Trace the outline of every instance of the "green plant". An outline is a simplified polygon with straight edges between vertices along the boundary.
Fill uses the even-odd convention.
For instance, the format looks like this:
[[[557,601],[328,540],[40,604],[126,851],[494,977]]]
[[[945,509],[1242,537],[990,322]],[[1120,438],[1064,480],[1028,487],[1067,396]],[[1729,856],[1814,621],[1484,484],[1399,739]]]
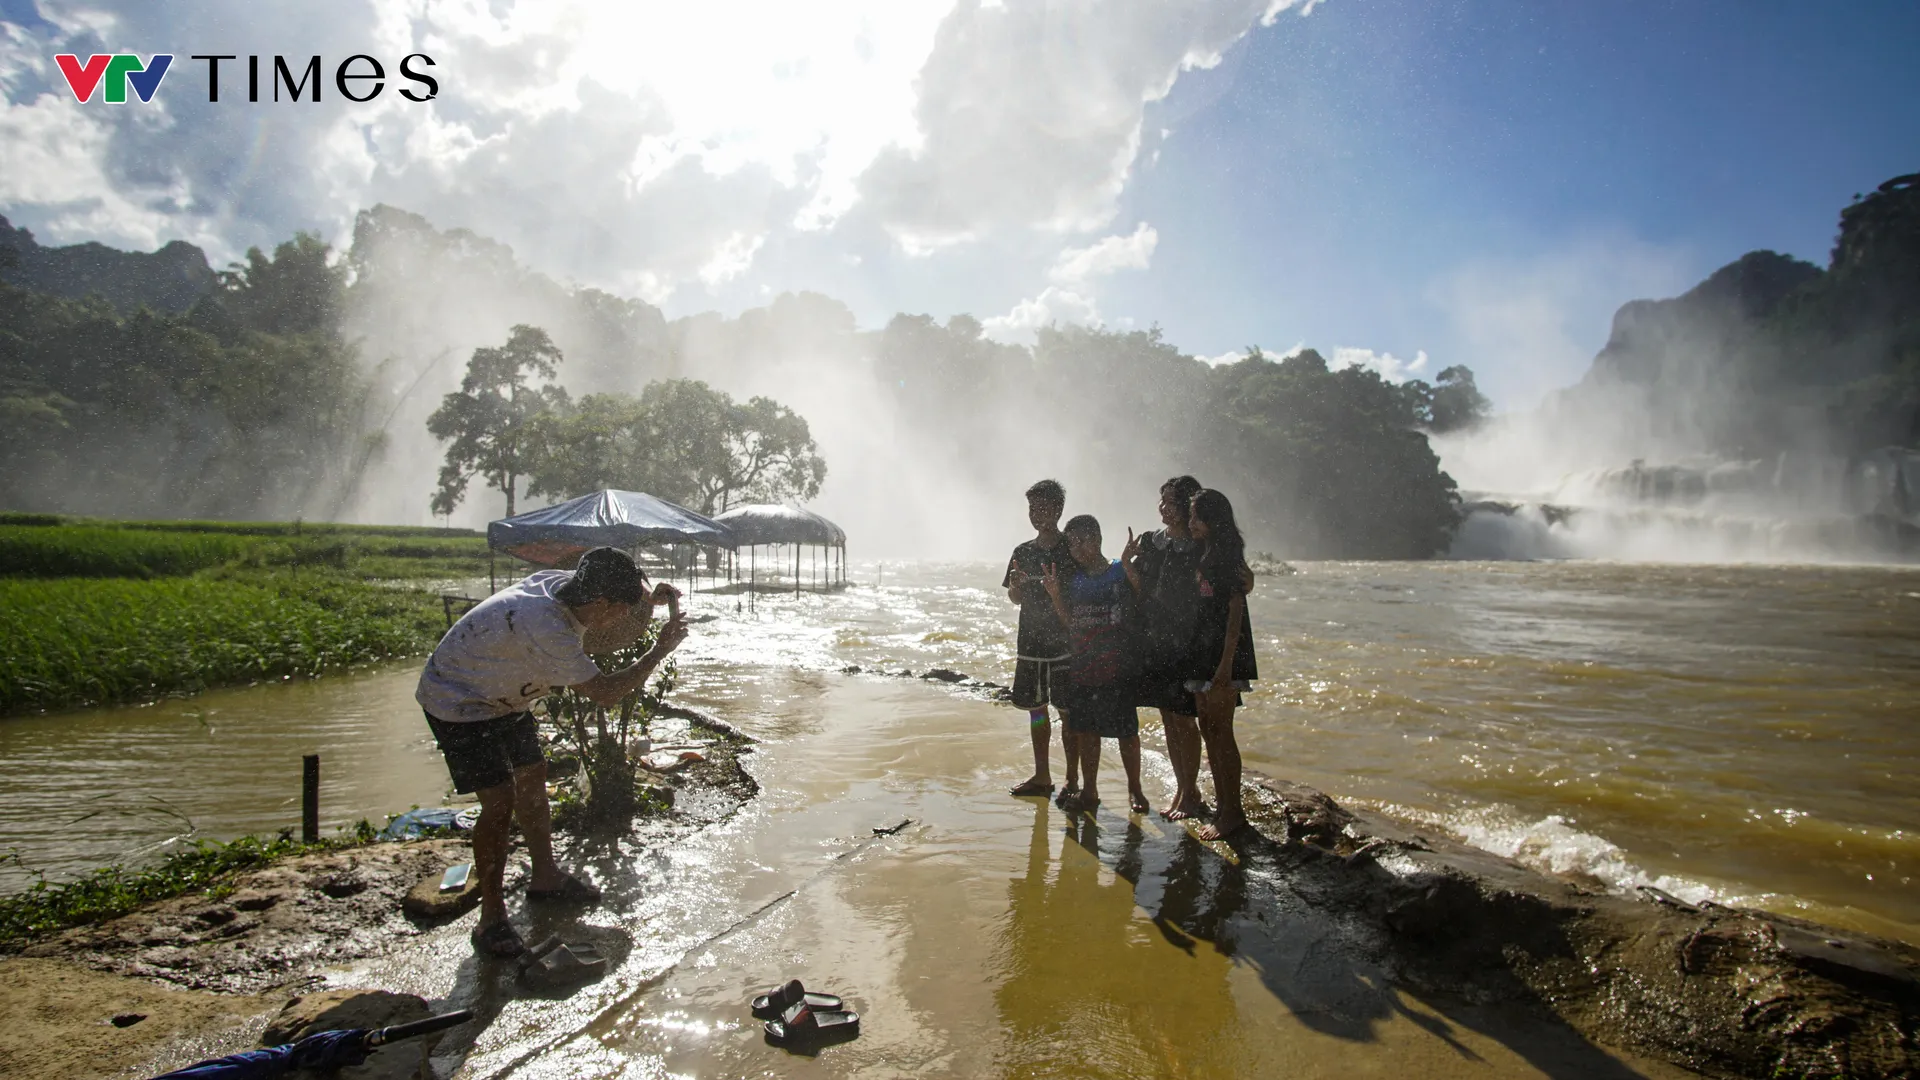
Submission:
[[[659,812],[641,794],[628,747],[631,734],[644,734],[651,718],[674,685],[678,669],[671,656],[658,668],[651,690],[644,687],[628,695],[612,711],[569,689],[561,689],[544,699],[548,717],[554,726],[557,739],[579,758],[577,793],[555,807],[556,822],[563,827],[585,826],[589,828],[622,827],[638,814]],[[595,659],[605,670],[616,670],[636,661],[652,647],[655,634],[651,631],[628,648]]]
[[[36,871],[34,882],[26,890],[0,898],[0,951],[14,951],[30,941],[68,927],[98,923],[123,915],[147,903],[201,890],[217,897],[235,874],[265,866],[284,857],[359,845],[370,841],[378,832],[364,819],[351,833],[309,845],[297,842],[284,834],[270,840],[251,835],[224,843],[206,840],[172,853],[155,866],[141,869],[108,866],[67,882],[51,882]],[[18,864],[17,854],[7,857]]]

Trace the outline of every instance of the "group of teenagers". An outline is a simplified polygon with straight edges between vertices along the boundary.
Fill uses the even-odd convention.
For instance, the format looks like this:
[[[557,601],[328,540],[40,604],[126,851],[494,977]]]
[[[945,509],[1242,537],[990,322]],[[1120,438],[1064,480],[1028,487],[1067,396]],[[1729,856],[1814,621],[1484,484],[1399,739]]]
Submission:
[[[1052,797],[1050,708],[1060,715],[1066,775],[1056,801],[1069,810],[1090,810],[1100,803],[1097,784],[1103,739],[1117,739],[1133,813],[1151,809],[1141,785],[1138,708],[1155,708],[1161,717],[1177,788],[1161,814],[1171,821],[1212,816],[1196,833],[1203,841],[1226,837],[1246,824],[1241,797],[1241,760],[1231,724],[1243,693],[1258,676],[1247,599],[1254,582],[1229,498],[1182,475],[1160,486],[1158,511],[1163,528],[1136,537],[1131,530],[1117,560],[1104,554],[1101,524],[1091,515],[1076,515],[1061,525],[1067,494],[1057,480],[1041,480],[1025,492],[1034,538],[1014,548],[1002,585],[1020,610],[1012,703],[1029,714],[1034,773],[1010,792],[1017,797]],[[1210,768],[1217,807],[1207,808],[1197,782],[1203,750]]]

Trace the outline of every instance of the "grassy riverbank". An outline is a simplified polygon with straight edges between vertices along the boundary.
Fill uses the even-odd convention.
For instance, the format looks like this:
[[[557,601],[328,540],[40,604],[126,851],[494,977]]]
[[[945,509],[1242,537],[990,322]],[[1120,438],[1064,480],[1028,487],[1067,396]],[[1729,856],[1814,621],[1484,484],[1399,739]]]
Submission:
[[[432,648],[445,624],[436,593],[407,583],[485,576],[485,538],[468,531],[279,523],[169,522],[104,522],[21,515],[0,516],[0,714],[137,701],[215,687],[328,672],[375,660],[421,654]]]
[[[236,875],[293,856],[372,842],[376,834],[375,827],[363,820],[356,831],[308,845],[285,837],[265,839],[248,835],[227,843],[206,841],[169,855],[159,864],[141,869],[108,866],[68,882],[40,881],[22,892],[0,897],[0,952],[16,952],[23,944],[69,927],[91,925],[124,915],[152,902],[194,892],[220,899]]]

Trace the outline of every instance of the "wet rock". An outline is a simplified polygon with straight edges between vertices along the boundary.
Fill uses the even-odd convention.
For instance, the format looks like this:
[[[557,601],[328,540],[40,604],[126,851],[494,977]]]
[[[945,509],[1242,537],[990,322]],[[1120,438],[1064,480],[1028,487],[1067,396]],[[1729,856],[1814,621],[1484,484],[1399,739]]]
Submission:
[[[291,999],[260,1036],[262,1046],[276,1046],[325,1031],[364,1029],[368,1030],[425,1019],[431,1014],[424,1000],[416,995],[364,990],[330,990]],[[430,1036],[400,1042],[375,1050],[362,1065],[340,1070],[332,1075],[348,1080],[402,1080],[406,1078],[430,1078],[429,1054],[436,1038]]]
[[[841,673],[846,674],[859,674],[863,671],[859,665],[848,665],[840,669]]]
[[[1344,808],[1312,789],[1261,778],[1249,782],[1244,798],[1255,829],[1237,835],[1233,844],[1246,866],[1284,878],[1290,893],[1342,922],[1406,986],[1474,1001],[1543,1010],[1590,1039],[1662,1059],[1710,1076],[1797,1076],[1902,1077],[1920,1074],[1920,949],[1776,915],[1616,893],[1593,881],[1550,875],[1444,838],[1419,835],[1380,815]]]
[[[934,668],[923,673],[920,678],[924,680],[954,683],[965,681],[968,677],[961,673],[942,668]]]
[[[318,881],[315,887],[327,896],[337,899],[355,896],[364,891],[369,886],[364,877],[350,870],[346,872],[328,876]]]
[[[136,1013],[123,1013],[112,1016],[109,1021],[114,1027],[123,1029],[139,1023],[147,1018],[146,1014]]]
[[[465,885],[458,890],[442,891],[440,885],[444,870],[427,873],[415,884],[402,901],[403,910],[417,917],[430,920],[447,918],[466,912],[478,904],[480,899],[478,874],[470,874]]]

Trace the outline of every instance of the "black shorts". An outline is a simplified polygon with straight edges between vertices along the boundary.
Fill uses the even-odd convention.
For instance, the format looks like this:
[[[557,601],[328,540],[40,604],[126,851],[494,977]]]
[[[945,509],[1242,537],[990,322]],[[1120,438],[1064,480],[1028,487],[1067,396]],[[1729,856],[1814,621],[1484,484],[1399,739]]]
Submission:
[[[1065,728],[1071,733],[1105,738],[1128,739],[1136,737],[1139,729],[1134,689],[1126,684],[1102,687],[1074,689],[1062,703],[1065,707]]]
[[[1159,709],[1181,716],[1195,716],[1195,702],[1193,694],[1185,689],[1183,676],[1176,668],[1143,674],[1140,680],[1135,702],[1139,707]]]
[[[1012,703],[1017,707],[1031,711],[1042,709],[1051,704],[1060,704],[1056,683],[1063,685],[1069,662],[1065,657],[1055,660],[1017,659],[1011,697]]]
[[[426,718],[446,761],[457,793],[470,793],[510,783],[515,769],[545,761],[538,737],[538,723],[531,712],[522,712],[482,721],[447,722],[426,713]]]

